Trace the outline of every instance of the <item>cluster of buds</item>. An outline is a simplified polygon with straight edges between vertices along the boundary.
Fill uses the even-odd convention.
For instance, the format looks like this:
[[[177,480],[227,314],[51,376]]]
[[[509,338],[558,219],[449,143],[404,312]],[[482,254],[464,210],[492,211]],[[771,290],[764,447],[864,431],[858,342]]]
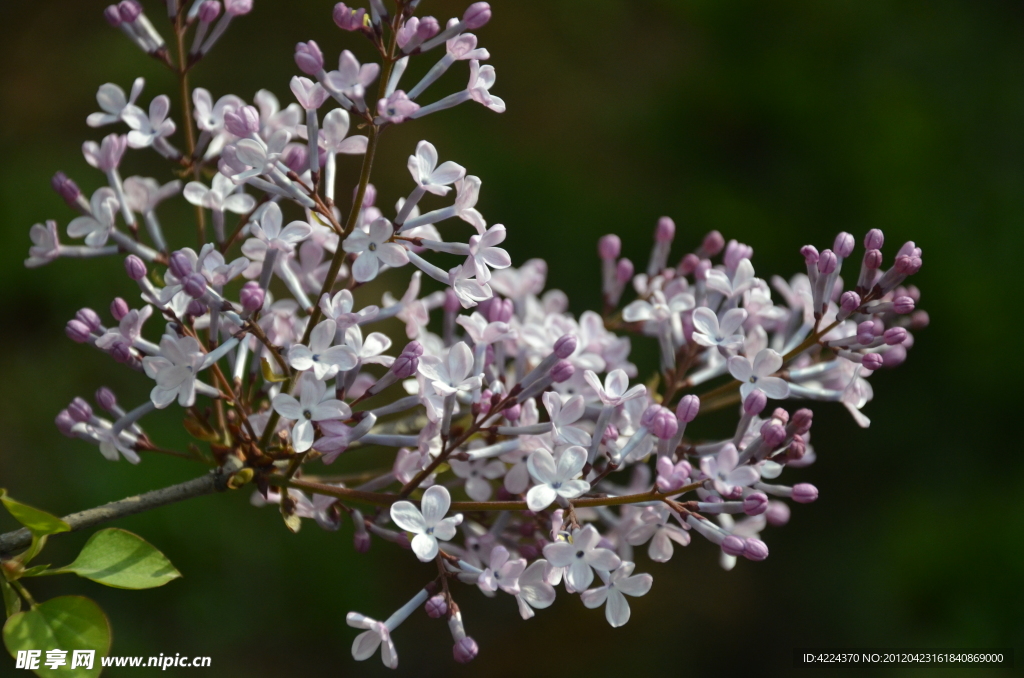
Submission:
[[[791,502],[809,504],[819,496],[814,485],[778,483],[785,469],[813,464],[812,413],[802,401],[838,401],[865,427],[873,371],[898,366],[928,319],[908,278],[921,268],[921,249],[908,241],[886,269],[882,232],[870,230],[855,285],[841,278],[843,263],[855,254],[855,237],[840,232],[831,249],[801,248],[807,272],[767,281],[754,275],[753,248],[713,231],[672,265],[676,226],[668,216],[657,223],[651,256],[642,272],[621,255],[620,237],[607,234],[597,245],[605,307],[573,317],[563,292],[545,289],[548,265],[534,258],[515,268],[502,245],[507,231],[477,210],[482,181],[424,140],[408,156],[413,188],[391,206],[378,198],[369,172],[383,130],[472,100],[500,113],[506,104],[490,92],[496,75],[474,33],[491,19],[491,7],[480,1],[446,23],[415,15],[419,0],[371,1],[369,9],[335,5],[334,24],[372,42],[382,63],[362,64],[346,49],[330,72],[319,44],[298,43],[288,106],[263,89],[248,103],[239,96],[195,89],[178,124],[169,119],[170,98],[155,97],[146,112],[136,104],[145,84],[138,78],[128,94],[114,83],[100,87],[90,126],[122,124],[129,129],[83,145],[84,157],[105,179],[89,199],[61,172],[52,186],[78,215],[65,230],[84,244],[62,245],[56,220],[32,226],[29,267],[64,258],[117,256],[139,292],[109,304],[113,324],[86,307],[67,323],[67,334],[151,381],[150,399],[126,411],[106,388],[95,399],[112,418],[100,419],[80,397],[56,417],[60,432],[96,444],[105,458],[140,463],[140,451],[191,456],[233,475],[230,488],[253,483],[255,506],[278,505],[288,528],[297,532],[305,518],[336,531],[350,518],[357,552],[387,541],[431,566],[426,586],[383,623],[352,611],[347,623],[362,630],[351,649],[358,661],[380,652],[385,665],[397,667],[396,628],[422,605],[429,617],[447,620],[456,661],[469,662],[478,652],[454,599],[461,583],[492,597],[511,596],[525,620],[554,602],[558,588],[603,612],[613,628],[630,620],[629,597],[641,597],[653,587],[650,573],[637,573],[635,548],[646,544],[649,561],[663,564],[696,535],[719,547],[723,568],[769,556],[762,532],[788,522]],[[208,53],[233,18],[251,11],[252,0],[167,1],[174,31],[194,30],[193,47],[175,66],[183,74]],[[209,445],[186,454],[159,448],[142,429],[143,416],[177,405],[191,434]],[[109,7],[105,16],[147,53],[171,63],[165,44],[134,0]],[[152,148],[189,182],[120,175],[127,150]],[[159,203],[179,195],[196,207],[199,244],[177,248],[193,227],[164,230],[156,214]],[[688,436],[688,425],[704,413],[725,408],[736,411],[738,424],[719,439]],[[425,92],[457,61],[468,61],[468,84],[461,90],[421,104]],[[376,474],[326,475],[316,469],[344,457],[375,457],[387,468]],[[661,367],[655,379],[640,381],[630,356],[633,340],[658,349]],[[406,288],[371,304],[361,285],[386,274]],[[360,174],[346,180],[337,170],[337,153],[363,156]],[[400,350],[378,327],[393,317],[405,335]],[[402,78],[425,61],[419,81],[402,90]],[[184,152],[168,140],[180,127],[186,130]],[[365,134],[349,135],[354,117]],[[160,329],[142,336],[151,317]],[[412,266],[411,277],[392,271]]]

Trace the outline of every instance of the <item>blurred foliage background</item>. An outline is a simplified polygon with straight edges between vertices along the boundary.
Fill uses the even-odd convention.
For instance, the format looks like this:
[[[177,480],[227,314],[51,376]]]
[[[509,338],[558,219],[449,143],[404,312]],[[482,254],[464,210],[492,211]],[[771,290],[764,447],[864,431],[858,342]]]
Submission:
[[[637,558],[656,581],[626,627],[616,630],[569,595],[525,623],[507,596],[491,602],[469,589],[457,597],[482,653],[469,667],[453,664],[445,627],[417,613],[396,634],[402,673],[420,675],[541,675],[563,672],[695,675],[744,665],[770,675],[790,673],[792,647],[1024,647],[1024,469],[1018,447],[1022,368],[1014,343],[1021,330],[1018,312],[1007,306],[1017,285],[1024,202],[1024,5],[1014,1],[754,1],[495,0],[493,22],[476,33],[491,53],[508,111],[500,117],[474,104],[397,128],[384,137],[373,179],[386,207],[409,191],[404,159],[422,137],[484,180],[480,211],[509,229],[508,249],[517,263],[536,256],[550,261],[549,286],[566,290],[577,313],[600,301],[596,238],[610,231],[622,235],[627,256],[645,263],[657,217],[670,214],[678,224],[674,261],[714,228],[753,246],[760,276],[801,270],[800,245],[830,246],[836,231],[885,230],[887,260],[906,239],[924,249],[925,267],[915,279],[932,320],[900,370],[876,374],[871,429],[860,431],[839,406],[817,406],[814,441],[820,461],[792,474],[821,488],[817,504],[795,507],[790,525],[766,533],[772,557],[722,572],[714,548],[698,539],[664,566]],[[103,21],[103,1],[5,0],[0,35],[0,318],[0,431],[0,481],[16,498],[60,514],[190,478],[198,469],[177,459],[147,456],[139,467],[105,462],[94,447],[61,437],[51,420],[72,398],[108,384],[127,405],[146,398],[148,380],[65,338],[62,325],[84,304],[103,312],[113,296],[134,294],[119,261],[59,262],[39,271],[24,270],[30,224],[54,217],[64,227],[73,216],[48,186],[53,171],[63,168],[89,194],[103,179],[81,159],[80,142],[109,133],[85,127],[98,85],[147,77],[143,102],[167,92],[181,113],[174,78]],[[275,511],[252,509],[248,490],[183,503],[120,522],[164,550],[186,577],[156,591],[127,592],[60,577],[32,582],[37,597],[83,592],[101,602],[114,624],[114,655],[210,654],[216,676],[385,675],[377,657],[358,666],[351,660],[347,610],[385,617],[434,573],[387,542],[358,557],[351,548],[351,525],[327,534],[309,522],[298,536],[287,533]],[[343,47],[369,58],[369,44],[333,26],[329,0],[258,0],[193,74],[192,85],[250,98],[263,86],[288,102],[294,43],[316,38],[331,63]],[[189,441],[173,409],[145,420],[153,438],[173,448]],[[192,213],[179,207],[161,212],[173,246],[192,245]],[[88,534],[54,538],[41,562],[68,563]],[[153,153],[131,153],[123,173],[171,178]],[[461,14],[463,2],[425,0],[421,11],[443,18]],[[463,86],[465,69],[456,66],[426,100]],[[166,37],[163,2],[144,0],[150,16]],[[655,345],[636,341],[639,362],[653,367]],[[434,61],[428,56],[406,76],[411,80]]]

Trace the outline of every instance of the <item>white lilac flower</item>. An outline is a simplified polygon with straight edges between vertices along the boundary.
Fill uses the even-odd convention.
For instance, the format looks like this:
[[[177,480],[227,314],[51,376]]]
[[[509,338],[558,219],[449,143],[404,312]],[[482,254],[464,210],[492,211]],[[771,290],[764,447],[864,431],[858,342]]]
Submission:
[[[124,343],[131,347],[141,336],[142,326],[151,315],[153,310],[150,305],[146,305],[139,309],[133,309],[123,316],[117,329],[109,329],[96,340],[96,346],[104,350],[108,350],[118,343]]]
[[[587,451],[579,446],[571,446],[559,453],[557,460],[547,450],[537,449],[530,454],[527,463],[528,472],[537,484],[529,489],[526,499],[528,507],[533,511],[539,511],[548,507],[559,497],[570,499],[578,497],[590,489],[590,483],[579,478],[587,459]]]
[[[449,284],[463,308],[472,308],[479,302],[492,298],[493,294],[489,284],[481,282],[471,276],[464,266],[457,266],[449,271]]]
[[[629,380],[625,371],[621,369],[615,369],[607,374],[603,386],[597,376],[592,370],[585,370],[584,377],[586,381],[596,393],[598,397],[605,406],[616,407],[627,401],[646,396],[646,387],[642,384],[638,384],[627,390]]]
[[[750,360],[743,356],[732,356],[728,362],[728,368],[731,375],[737,380],[741,382],[740,390],[742,399],[746,399],[752,391],[757,390],[764,392],[767,397],[775,399],[786,399],[789,395],[789,385],[787,381],[778,377],[770,376],[779,370],[783,364],[783,357],[774,350],[766,348],[757,353],[752,364]]]
[[[173,120],[168,118],[170,107],[170,98],[166,95],[161,95],[156,97],[151,101],[148,114],[135,105],[128,105],[122,113],[122,118],[132,131],[126,136],[129,147],[137,149],[151,146],[158,140],[172,135],[176,131],[176,126]]]
[[[759,479],[759,474],[753,466],[747,465],[738,466],[738,453],[736,447],[729,442],[720,450],[716,456],[706,456],[701,459],[701,469],[704,474],[713,481],[715,490],[725,498],[734,498],[740,495],[743,487],[749,486]]]
[[[451,161],[447,161],[438,166],[438,155],[434,146],[426,141],[420,141],[417,145],[415,155],[408,157],[408,168],[412,177],[419,187],[426,191],[436,195],[445,195],[451,190],[450,185],[462,179],[465,175],[465,168]]]
[[[206,243],[197,258],[196,269],[206,278],[210,285],[219,288],[241,275],[250,264],[249,260],[244,257],[239,257],[227,264],[222,253],[211,243]]]
[[[107,241],[111,233],[115,228],[115,221],[120,205],[114,190],[108,187],[101,187],[94,192],[90,201],[91,215],[78,216],[68,224],[67,230],[69,237],[76,238],[84,237],[86,245],[90,247],[102,247]]]
[[[326,292],[320,299],[319,306],[325,317],[333,320],[337,323],[338,331],[343,332],[354,325],[372,320],[379,313],[379,308],[371,305],[363,307],[360,311],[354,311],[354,301],[351,291],[346,289],[338,292],[332,297]]]
[[[489,480],[500,478],[505,474],[505,467],[502,462],[492,459],[468,460],[470,461],[452,460],[449,463],[456,476],[466,479],[465,486],[466,494],[475,501],[487,501],[492,496],[492,488]]]
[[[475,207],[479,199],[479,194],[482,183],[478,177],[470,175],[455,181],[457,195],[455,205],[456,215],[476,228],[479,234],[483,234],[486,229],[486,222],[480,213]]]
[[[253,223],[250,228],[250,232],[253,237],[247,240],[243,245],[242,250],[245,255],[251,259],[262,260],[267,249],[274,249],[284,252],[292,252],[296,245],[310,236],[312,232],[312,228],[308,223],[300,221],[294,221],[282,228],[283,217],[279,206],[275,203],[271,202],[264,207],[258,223]]]
[[[489,65],[481,66],[478,60],[472,59],[470,63],[470,76],[467,89],[472,99],[484,105],[493,111],[501,113],[506,110],[505,102],[500,98],[491,94],[489,90],[494,85],[496,78],[494,67]]]
[[[739,308],[734,308],[724,312],[720,322],[717,315],[710,308],[700,307],[695,310],[692,317],[694,328],[692,337],[694,342],[700,345],[708,347],[714,346],[725,352],[739,350],[743,344],[743,336],[740,329],[747,316],[747,311]]]
[[[372,332],[364,338],[359,325],[352,325],[344,333],[344,345],[348,346],[361,364],[378,364],[389,368],[394,362],[396,358],[384,354],[392,345],[391,339],[382,333]]]
[[[358,255],[352,266],[353,277],[358,282],[366,282],[372,280],[377,276],[381,263],[393,267],[403,266],[409,262],[408,252],[405,247],[390,240],[394,232],[392,224],[386,218],[378,218],[371,223],[367,232],[357,229],[345,239],[342,245],[345,252]]]
[[[282,154],[291,138],[290,134],[282,129],[273,133],[267,141],[257,138],[248,138],[237,141],[234,145],[237,159],[249,168],[236,173],[230,178],[237,183],[242,183],[251,178],[273,173]]]
[[[473,275],[482,283],[488,282],[491,277],[490,268],[501,269],[511,267],[511,258],[505,250],[495,246],[505,240],[506,230],[503,225],[497,224],[487,229],[483,234],[471,236],[469,242],[470,253],[466,261],[464,268]]]
[[[460,391],[472,391],[481,387],[481,379],[479,375],[471,375],[473,364],[473,353],[464,342],[460,342],[450,347],[446,360],[437,356],[425,355],[419,358],[418,372],[429,380],[431,385],[438,394],[445,396],[453,395]]]
[[[565,577],[568,587],[574,592],[585,591],[594,580],[594,568],[606,572],[614,570],[620,565],[621,559],[612,550],[597,546],[602,537],[592,525],[587,525],[581,529],[574,530],[568,539],[548,544],[543,549],[544,555],[553,567],[565,568]]]
[[[355,628],[367,629],[355,638],[352,647],[353,658],[360,662],[372,656],[380,646],[382,661],[386,667],[394,669],[398,667],[398,660],[397,651],[390,635],[390,631],[384,623],[354,612],[349,612],[346,618],[348,625]]]
[[[368,140],[365,135],[348,136],[350,125],[350,118],[348,112],[340,108],[336,108],[327,113],[324,117],[320,134],[321,145],[330,154],[362,154],[366,151]]]
[[[25,267],[32,268],[42,266],[58,258],[60,254],[59,236],[56,221],[49,220],[44,224],[34,224],[30,229],[30,238],[33,244],[29,249],[29,258],[25,260]]]
[[[130,95],[126,97],[124,90],[116,84],[108,83],[100,86],[97,92],[96,98],[102,112],[92,113],[87,118],[87,125],[91,127],[98,127],[118,122],[122,119],[122,115],[128,105],[133,105],[141,93],[145,82],[143,78],[139,77],[134,80]]]
[[[183,195],[189,203],[215,211],[226,211],[238,214],[246,214],[255,207],[256,201],[253,196],[240,192],[241,186],[233,183],[227,176],[218,172],[213,178],[209,188],[203,183],[196,181],[192,181],[185,185]]]
[[[299,399],[284,393],[277,395],[272,401],[273,408],[284,418],[295,421],[291,434],[293,447],[296,452],[305,452],[311,448],[314,438],[313,422],[349,418],[352,412],[347,404],[333,398],[333,391],[328,393],[325,383],[319,380],[311,373],[304,373],[299,380]]]
[[[390,511],[391,518],[400,528],[415,535],[411,541],[412,550],[420,561],[427,562],[435,558],[439,549],[438,540],[447,541],[456,535],[456,527],[462,523],[462,514],[446,517],[451,501],[449,492],[444,486],[434,485],[425,491],[421,500],[421,509],[408,501],[400,501],[392,504]]]
[[[498,545],[491,550],[488,567],[479,575],[478,584],[482,590],[494,592],[500,588],[507,593],[517,596],[520,592],[519,577],[526,571],[526,562],[525,558],[510,559],[510,554],[504,546]]]
[[[195,398],[196,375],[205,358],[198,341],[192,337],[179,337],[164,335],[159,343],[160,355],[144,357],[142,362],[146,374],[157,382],[149,395],[155,407],[163,409],[177,398],[179,405],[189,407],[194,404]]]
[[[538,559],[529,565],[518,579],[519,591],[515,596],[521,616],[524,620],[534,617],[534,609],[544,609],[550,606],[556,598],[555,588],[547,582],[547,572],[549,565],[545,559]]]
[[[629,322],[652,321],[660,324],[671,320],[683,312],[693,308],[695,303],[693,295],[686,293],[678,293],[668,300],[662,290],[654,290],[648,300],[639,299],[626,306],[623,310],[623,319]]]
[[[586,431],[570,425],[581,419],[585,413],[586,405],[583,397],[578,395],[569,398],[563,403],[561,397],[553,392],[544,392],[543,397],[543,403],[548,413],[556,443],[567,445],[589,446],[591,442],[591,436]]]
[[[580,595],[585,606],[592,609],[605,604],[606,619],[612,627],[619,627],[628,622],[631,612],[626,596],[638,597],[646,594],[652,586],[653,577],[648,573],[632,575],[635,565],[631,562],[623,562],[618,568],[608,574],[604,572],[600,573],[605,585],[585,591]]]
[[[641,522],[631,529],[626,535],[626,541],[631,545],[640,545],[649,541],[648,554],[651,559],[656,562],[666,562],[670,560],[674,552],[673,541],[683,546],[690,544],[690,534],[684,529],[669,522],[671,513],[667,507],[658,506],[645,508],[640,517]]]
[[[497,342],[516,338],[516,332],[510,328],[509,324],[504,322],[488,322],[481,313],[475,312],[470,315],[459,315],[455,321],[464,328],[475,345],[488,345]]]
[[[340,371],[346,371],[355,367],[358,362],[358,357],[351,347],[347,345],[332,346],[336,335],[336,323],[329,319],[321,322],[310,333],[309,345],[293,344],[288,351],[288,362],[294,369],[302,371],[311,370],[317,380],[329,379]]]
[[[708,291],[719,292],[729,299],[739,296],[756,284],[753,266],[748,258],[742,258],[739,263],[731,279],[726,272],[717,269],[713,269],[707,272],[706,283]]]
[[[361,65],[351,51],[343,50],[339,58],[339,66],[338,70],[327,73],[326,82],[330,88],[355,101],[363,101],[365,94],[365,88],[375,80],[380,70],[380,65],[376,63],[370,63]]]

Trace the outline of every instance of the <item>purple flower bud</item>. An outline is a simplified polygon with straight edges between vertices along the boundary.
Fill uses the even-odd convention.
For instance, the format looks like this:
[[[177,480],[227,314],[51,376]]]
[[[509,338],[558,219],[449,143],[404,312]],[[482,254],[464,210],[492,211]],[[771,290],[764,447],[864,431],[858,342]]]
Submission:
[[[559,360],[554,366],[551,371],[551,375],[554,382],[559,383],[563,383],[572,377],[575,372],[574,366],[568,360]]]
[[[184,279],[184,291],[190,296],[197,300],[204,295],[207,289],[207,282],[203,275],[196,273],[191,273]]]
[[[455,292],[450,288],[446,288],[445,293],[444,310],[448,313],[458,313],[461,308],[461,305]]]
[[[401,353],[395,360],[391,367],[391,371],[400,379],[410,378],[416,374],[418,367],[418,357],[407,353]]]
[[[81,195],[80,190],[74,181],[69,178],[62,172],[58,172],[51,178],[51,185],[54,191],[69,205],[74,205]]]
[[[67,336],[77,343],[84,343],[88,341],[90,337],[90,331],[88,325],[76,319],[72,319],[66,324],[65,331]]]
[[[916,330],[923,329],[929,325],[930,321],[930,317],[927,311],[921,310],[912,313],[910,320],[911,321],[910,328]]]
[[[840,298],[840,307],[845,313],[850,314],[861,306],[861,297],[856,292],[850,291],[845,291]]]
[[[769,525],[776,527],[784,526],[789,521],[791,513],[789,505],[781,501],[770,501],[767,509],[765,513],[766,519]]]
[[[315,41],[311,40],[310,41],[297,43],[294,56],[295,61],[299,69],[304,73],[308,75],[314,76],[322,70],[324,66],[324,60],[322,52]]]
[[[700,258],[694,253],[687,253],[682,259],[678,267],[680,273],[685,276],[690,275],[696,270],[700,262]]]
[[[92,332],[98,332],[102,327],[102,323],[101,319],[97,313],[91,309],[86,307],[79,310],[76,314],[75,319],[85,324]]]
[[[754,516],[764,513],[768,507],[768,499],[766,494],[759,492],[754,492],[743,498],[743,505],[744,511],[747,515]]]
[[[762,540],[754,538],[750,538],[746,540],[745,549],[743,555],[750,560],[755,561],[764,561],[768,556],[768,550],[767,546]]]
[[[834,272],[838,264],[838,260],[835,254],[832,250],[827,249],[822,251],[818,260],[817,263],[818,272],[822,275],[828,275]]]
[[[794,413],[789,425],[795,434],[802,435],[811,429],[813,422],[813,412],[809,409],[805,408],[801,408]]]
[[[885,343],[891,346],[903,343],[907,338],[908,334],[905,328],[899,327],[894,327],[885,331],[883,335]]]
[[[187,255],[184,250],[178,250],[171,254],[169,261],[169,268],[171,273],[180,280],[187,278],[193,271],[193,264]]]
[[[836,255],[845,259],[851,255],[855,246],[855,240],[851,233],[841,232],[836,237],[834,241],[833,249]]]
[[[673,220],[669,217],[665,216],[660,218],[657,224],[654,238],[657,243],[669,243],[673,240],[675,233],[675,225]]]
[[[370,534],[364,530],[356,530],[353,536],[353,542],[354,548],[357,553],[365,553],[369,551],[372,543]]]
[[[864,267],[870,270],[876,270],[882,266],[883,258],[881,251],[877,249],[869,250],[865,253],[864,260]]]
[[[418,357],[424,355],[424,349],[421,343],[417,341],[410,341],[403,349],[402,353],[412,355]]]
[[[862,360],[862,364],[864,368],[874,371],[879,369],[883,366],[884,360],[883,356],[878,353],[868,353],[863,355]]]
[[[503,322],[507,323],[511,318],[514,312],[514,304],[511,299],[502,300],[499,298],[495,297],[490,300],[491,302],[488,306],[485,314],[489,322]]]
[[[468,29],[473,30],[477,29],[485,25],[491,18],[492,13],[490,5],[486,2],[476,2],[469,6],[463,14],[462,21]]]
[[[122,21],[128,23],[134,22],[142,13],[142,8],[140,4],[134,0],[124,0],[118,4],[118,10]]]
[[[337,3],[333,10],[333,19],[337,26],[343,30],[350,31],[363,30],[366,11],[363,7],[356,10],[348,8],[344,3]]]
[[[105,8],[103,13],[106,20],[111,27],[118,27],[122,22],[117,4],[115,4]]]
[[[743,403],[744,412],[749,415],[756,415],[761,413],[767,405],[767,396],[762,390],[753,390],[747,397]]]
[[[428,599],[424,606],[425,611],[428,616],[433,619],[438,619],[448,614],[448,605],[443,595],[439,594]]]
[[[109,349],[109,353],[116,362],[121,363],[128,363],[132,357],[130,346],[125,341],[118,341]]]
[[[778,422],[772,421],[763,423],[760,429],[760,434],[765,445],[770,449],[774,449],[778,447],[785,441],[786,433],[784,426]]]
[[[893,304],[894,304],[893,309],[897,314],[906,314],[912,312],[915,307],[915,302],[913,298],[909,296],[900,296],[895,298]]]
[[[82,398],[76,396],[66,410],[74,421],[79,422],[88,422],[93,415],[92,407]]]
[[[119,321],[127,315],[130,309],[127,303],[124,299],[117,297],[111,302],[110,311],[115,320]]]
[[[613,260],[618,258],[621,252],[621,240],[617,235],[611,234],[600,237],[598,244],[598,249],[599,257],[603,260]]]
[[[801,248],[800,252],[808,266],[817,263],[820,256],[817,249],[811,245],[806,245]]]
[[[641,425],[647,428],[653,435],[662,440],[667,440],[673,437],[676,433],[678,429],[678,423],[674,415],[667,409],[659,405],[652,405],[641,415]]]
[[[473,638],[466,636],[457,642],[453,648],[453,654],[454,658],[457,662],[465,664],[470,662],[477,656],[479,649],[477,643]],[[476,3],[485,5],[487,3]]]
[[[71,416],[67,410],[61,410],[55,418],[55,424],[60,432],[67,437],[74,438],[75,436],[72,429],[76,422]]]
[[[100,387],[95,394],[95,399],[100,406],[101,407],[108,412],[114,409],[117,405],[116,398],[112,390],[106,387]]]
[[[259,131],[259,114],[257,109],[253,106],[248,105],[224,113],[224,120],[225,128],[234,136],[245,138]]]
[[[897,259],[897,263],[896,267],[898,272],[904,275],[912,275],[917,273],[921,269],[923,261],[921,257],[917,256],[905,258],[909,261],[903,261],[904,258]]]
[[[775,409],[772,414],[772,418],[780,421],[784,425],[788,423],[789,419],[789,413],[784,409],[780,407]]]
[[[200,299],[192,299],[189,303],[186,309],[186,314],[196,317],[203,315],[207,311],[207,307]]]
[[[864,245],[866,250],[880,250],[884,242],[884,237],[882,231],[878,229],[869,230],[864,239]]]
[[[428,40],[436,35],[440,32],[440,28],[438,20],[432,16],[428,16],[420,19],[416,32],[417,37],[422,41]]]
[[[721,233],[717,230],[713,230],[704,237],[701,248],[706,257],[711,257],[715,256],[721,252],[725,245],[725,240]]]
[[[697,281],[701,281],[706,280],[706,275],[712,268],[712,262],[708,259],[701,259],[694,272],[694,276]]]
[[[147,273],[146,264],[137,256],[133,254],[127,256],[125,260],[125,268],[129,278],[135,281],[143,280]]]
[[[722,540],[721,547],[722,551],[728,555],[735,556],[743,555],[745,548],[745,543],[743,539],[734,535],[729,535]]]
[[[700,399],[695,395],[687,395],[682,398],[678,404],[676,410],[676,416],[680,422],[688,423],[693,421],[696,417],[699,411],[700,405]]]
[[[617,440],[620,434],[618,429],[614,424],[610,424],[606,427],[602,437],[602,442],[607,443],[613,442]]]
[[[576,336],[571,334],[567,334],[560,337],[555,343],[553,349],[554,354],[560,359],[565,359],[574,353],[578,345],[578,341]]]
[[[308,151],[306,146],[297,144],[289,144],[284,150],[281,155],[281,160],[289,169],[297,174],[301,174],[308,166]]]
[[[813,503],[818,497],[818,490],[814,485],[807,483],[800,483],[793,486],[792,499],[798,503]]]
[[[617,262],[616,269],[616,279],[618,283],[623,284],[629,281],[633,277],[634,271],[634,265],[628,258],[622,258]]]
[[[249,281],[243,285],[240,291],[239,298],[244,310],[248,313],[254,313],[262,308],[265,300],[265,292],[256,281]]]
[[[518,420],[521,415],[522,406],[518,403],[510,407],[507,407],[503,412],[505,419],[510,422],[514,422]]]
[[[735,271],[741,260],[745,258],[750,259],[753,257],[753,248],[735,240],[731,240],[726,246],[723,260],[726,266],[729,271]]]
[[[806,453],[806,443],[801,435],[795,435],[786,454],[787,461],[797,461],[803,458]]]
[[[869,320],[870,321],[864,321],[858,324],[856,339],[858,343],[866,344],[872,341],[874,337],[874,322]]]
[[[227,13],[233,16],[239,16],[247,14],[251,11],[253,4],[253,0],[224,0],[225,10]]]
[[[216,0],[205,0],[200,6],[198,13],[199,21],[208,24],[216,20],[220,14],[221,10],[221,4]]]
[[[888,368],[896,367],[903,363],[908,355],[905,347],[901,345],[894,345],[882,354],[883,361],[883,365]]]

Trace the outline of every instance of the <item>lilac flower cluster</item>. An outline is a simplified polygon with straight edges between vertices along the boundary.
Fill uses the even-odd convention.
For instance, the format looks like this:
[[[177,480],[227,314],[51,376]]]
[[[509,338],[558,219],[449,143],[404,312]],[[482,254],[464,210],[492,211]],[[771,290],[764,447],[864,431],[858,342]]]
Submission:
[[[456,661],[469,662],[478,652],[454,599],[457,582],[493,597],[512,596],[524,620],[554,603],[558,587],[604,613],[613,628],[630,620],[630,598],[646,595],[654,578],[636,571],[635,549],[645,545],[649,560],[663,564],[697,535],[720,547],[722,567],[769,556],[762,532],[787,523],[791,502],[811,503],[819,496],[814,485],[777,482],[784,469],[813,464],[812,413],[796,401],[838,401],[865,427],[873,371],[899,365],[929,316],[918,308],[919,291],[905,280],[921,268],[921,249],[908,241],[886,265],[881,231],[868,231],[858,271],[854,236],[840,232],[830,249],[801,248],[807,272],[766,280],[755,276],[752,247],[710,232],[695,249],[669,264],[676,225],[666,216],[657,223],[650,259],[642,272],[621,255],[620,237],[608,234],[598,242],[604,309],[572,316],[564,293],[545,289],[548,265],[535,258],[516,268],[504,248],[505,226],[489,223],[477,208],[482,182],[424,139],[408,157],[412,188],[391,206],[380,202],[369,173],[384,130],[471,101],[502,113],[488,52],[473,33],[491,19],[490,5],[479,1],[448,23],[415,15],[419,0],[371,1],[369,9],[334,6],[336,26],[370,40],[382,63],[361,64],[345,49],[333,71],[315,41],[297,44],[289,105],[263,89],[251,99],[194,88],[177,123],[165,94],[140,107],[144,84],[100,86],[90,127],[122,126],[101,140],[83,144],[85,161],[101,172],[102,184],[88,197],[62,172],[52,180],[55,190],[78,215],[65,232],[83,244],[63,244],[55,220],[31,227],[30,268],[64,258],[119,256],[140,296],[111,302],[112,323],[86,307],[67,323],[66,335],[145,375],[153,386],[149,400],[127,411],[105,387],[95,394],[103,419],[80,397],[56,417],[60,432],[96,444],[105,458],[140,463],[140,452],[169,452],[217,467],[235,488],[254,483],[254,505],[277,504],[288,528],[297,531],[304,517],[336,531],[348,515],[359,553],[378,541],[393,542],[436,569],[423,589],[384,622],[349,612],[355,660],[380,652],[386,666],[398,666],[393,632],[418,607],[448,623]],[[167,0],[168,13],[178,44],[192,30],[192,47],[176,59],[137,1],[127,0],[106,10],[106,19],[184,80],[234,20],[252,10],[252,0]],[[174,452],[155,445],[140,424],[145,415],[178,404],[188,428],[210,451]],[[168,182],[121,173],[128,150],[153,149],[191,180]],[[193,227],[164,229],[156,213],[161,203],[179,195],[196,207],[198,245],[175,248]],[[737,412],[736,428],[722,438],[700,439],[686,433],[697,416],[725,407]],[[371,455],[383,463],[377,473],[331,477],[310,472],[344,455]],[[362,284],[411,265],[406,289],[371,304]],[[424,103],[426,91],[459,60],[468,64],[466,88]],[[630,357],[633,338],[659,350],[660,374],[643,383]],[[377,327],[391,317],[401,322],[408,342],[399,349]],[[359,177],[340,177],[337,154],[363,156]],[[426,62],[419,80],[402,89],[415,63]],[[170,142],[178,129],[184,129],[184,152]],[[440,285],[428,294],[423,274]],[[162,327],[143,334],[154,315]]]

